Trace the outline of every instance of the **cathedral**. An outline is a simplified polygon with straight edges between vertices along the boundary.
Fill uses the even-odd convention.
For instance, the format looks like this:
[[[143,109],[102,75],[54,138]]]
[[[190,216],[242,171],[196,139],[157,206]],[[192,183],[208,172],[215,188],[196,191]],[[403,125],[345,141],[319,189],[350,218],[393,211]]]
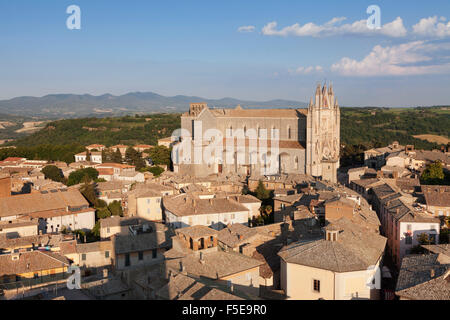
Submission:
[[[320,179],[333,182],[337,182],[337,171],[339,167],[340,137],[340,110],[332,86],[328,88],[319,84],[307,109],[243,109],[240,105],[233,109],[218,109],[210,108],[204,103],[192,103],[188,112],[184,113],[181,118],[181,130],[171,138],[177,142],[174,146],[172,154],[174,165],[174,171],[183,174],[202,177],[212,174],[237,174],[251,176],[289,174],[307,174]]]

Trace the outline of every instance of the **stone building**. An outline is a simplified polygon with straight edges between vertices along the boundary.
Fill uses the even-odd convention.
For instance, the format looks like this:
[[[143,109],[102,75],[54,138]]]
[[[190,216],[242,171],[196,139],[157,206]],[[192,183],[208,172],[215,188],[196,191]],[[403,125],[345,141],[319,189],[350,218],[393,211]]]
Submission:
[[[175,144],[172,156],[174,161],[174,172],[196,176],[205,176],[218,173],[248,175],[307,174],[330,181],[336,182],[339,163],[340,137],[340,110],[331,87],[317,85],[315,100],[311,99],[308,109],[244,109],[238,106],[234,109],[211,109],[204,103],[191,103],[189,112],[184,113],[181,118],[181,132],[172,139],[181,141]]]

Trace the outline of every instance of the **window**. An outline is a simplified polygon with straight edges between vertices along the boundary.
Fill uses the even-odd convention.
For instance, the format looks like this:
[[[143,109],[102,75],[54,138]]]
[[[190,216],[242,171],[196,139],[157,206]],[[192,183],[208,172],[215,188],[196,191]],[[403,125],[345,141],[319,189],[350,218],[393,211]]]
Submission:
[[[109,251],[105,251],[105,258],[109,258],[110,254],[109,256]]]
[[[288,127],[288,139],[291,139],[291,129],[292,128]]]
[[[151,200],[150,202],[151,199],[147,199],[147,204],[150,204]]]
[[[157,249],[153,249],[152,252],[152,259],[156,259],[157,257]]]
[[[139,252],[138,253],[138,260],[141,261],[143,260],[143,252],[141,251]]]
[[[128,253],[126,254],[125,255],[125,266],[130,266],[130,254]]]
[[[409,224],[407,226],[407,231],[410,231],[408,232],[412,231],[412,226],[413,225]]]
[[[110,233],[110,228],[108,227],[107,229],[107,233]]]
[[[86,259],[86,254],[82,254],[82,261],[85,261]]]
[[[320,292],[320,280],[313,280],[313,290],[316,292]]]

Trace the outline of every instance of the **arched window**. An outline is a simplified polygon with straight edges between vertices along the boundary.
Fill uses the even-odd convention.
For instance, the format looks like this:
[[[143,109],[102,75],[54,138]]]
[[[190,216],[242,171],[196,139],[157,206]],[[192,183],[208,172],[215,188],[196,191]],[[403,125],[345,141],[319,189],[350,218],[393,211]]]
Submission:
[[[289,125],[288,128],[288,139],[291,139],[291,129]]]
[[[299,166],[298,162],[298,158],[297,155],[294,159],[294,166],[297,171],[298,169],[298,164]]]

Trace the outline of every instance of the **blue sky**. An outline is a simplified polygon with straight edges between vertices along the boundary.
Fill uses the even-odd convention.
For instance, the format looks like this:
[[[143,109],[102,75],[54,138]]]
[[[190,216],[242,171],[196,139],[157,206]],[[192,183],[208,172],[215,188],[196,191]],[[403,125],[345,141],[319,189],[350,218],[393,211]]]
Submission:
[[[324,0],[320,1],[186,0],[175,1],[31,0],[0,1],[0,100],[25,95],[41,96],[52,93],[122,94],[131,91],[151,91],[166,95],[196,95],[208,98],[234,97],[243,99],[264,100],[279,98],[309,101],[317,82],[333,81],[340,104],[352,106],[372,105],[389,106],[405,106],[450,104],[450,2],[446,0],[412,1],[346,1]],[[375,31],[364,28],[368,6],[373,4],[380,6],[382,29]],[[66,8],[73,3],[81,8],[81,30],[68,30]]]

